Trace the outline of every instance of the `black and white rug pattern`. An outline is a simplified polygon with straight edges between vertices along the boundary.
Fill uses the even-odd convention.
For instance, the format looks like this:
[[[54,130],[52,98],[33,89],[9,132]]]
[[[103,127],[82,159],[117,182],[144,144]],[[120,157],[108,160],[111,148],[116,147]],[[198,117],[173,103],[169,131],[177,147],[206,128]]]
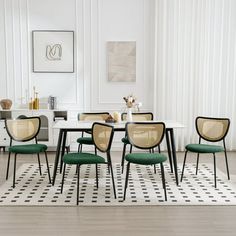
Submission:
[[[123,197],[125,173],[121,174],[121,169],[120,164],[113,164],[117,196],[117,200],[114,197],[111,178],[106,165],[99,165],[99,189],[96,188],[95,169],[95,165],[86,165],[81,167],[80,180],[80,195],[79,206],[116,206],[139,205],[236,205],[236,179],[232,176],[231,181],[227,180],[226,175],[217,169],[217,188],[214,188],[213,166],[210,164],[199,164],[199,171],[197,177],[195,174],[195,164],[187,164],[185,171],[185,177],[178,187],[176,186],[174,175],[170,170],[168,164],[165,165],[165,173],[167,189],[167,196],[168,200],[164,202],[164,194],[159,167],[157,167],[157,173],[154,174],[153,166],[149,166],[131,165],[131,169],[126,199],[124,202]],[[48,178],[45,165],[42,165],[43,175],[39,175],[38,164],[24,164],[17,170],[16,179],[16,186],[14,190],[12,187],[12,176],[4,184],[0,186],[0,206],[76,206],[77,176],[75,170],[75,166],[67,166],[66,174],[63,194],[60,193],[61,179],[61,174],[57,173],[57,178],[54,186],[48,183]],[[54,167],[51,166],[51,173]]]

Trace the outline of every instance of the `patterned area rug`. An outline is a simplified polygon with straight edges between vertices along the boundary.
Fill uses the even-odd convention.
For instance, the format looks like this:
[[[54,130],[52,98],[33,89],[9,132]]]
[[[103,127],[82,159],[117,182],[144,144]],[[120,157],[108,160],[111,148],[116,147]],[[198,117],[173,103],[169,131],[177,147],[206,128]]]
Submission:
[[[119,164],[113,164],[116,185],[116,189],[118,198],[114,199],[112,186],[112,182],[107,170],[107,166],[103,165],[99,167],[99,189],[96,188],[95,173],[95,166],[86,165],[81,167],[80,191],[80,206],[111,206],[144,205],[236,205],[236,181],[233,175],[230,181],[228,181],[226,175],[217,169],[217,189],[214,188],[213,177],[213,166],[210,164],[199,164],[199,174],[195,176],[195,164],[189,164],[186,166],[185,177],[182,183],[177,187],[175,183],[174,175],[170,171],[168,164],[165,167],[165,171],[167,187],[167,193],[168,201],[164,202],[164,192],[162,186],[160,174],[160,170],[157,166],[157,174],[154,174],[152,166],[145,166],[131,165],[131,174],[126,199],[123,203],[123,194],[125,174],[121,174],[121,168]],[[23,164],[17,171],[16,177],[17,181],[15,189],[12,188],[12,175],[0,188],[0,206],[26,206],[76,206],[76,179],[75,166],[67,166],[67,170],[63,194],[60,193],[61,174],[58,174],[55,186],[51,186],[48,182],[48,178],[45,165],[42,165],[43,175],[39,176],[38,164]]]

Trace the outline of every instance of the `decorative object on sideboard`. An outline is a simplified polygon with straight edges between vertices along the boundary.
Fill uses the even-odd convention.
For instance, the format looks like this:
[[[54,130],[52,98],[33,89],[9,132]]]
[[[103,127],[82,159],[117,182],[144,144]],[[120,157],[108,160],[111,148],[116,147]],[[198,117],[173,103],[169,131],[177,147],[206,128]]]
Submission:
[[[12,104],[12,100],[8,99],[2,99],[0,102],[0,104],[3,110],[9,110],[11,108]]]
[[[29,103],[29,109],[31,110],[33,109],[38,110],[39,108],[39,103],[38,92],[36,92],[36,89],[34,85],[33,87],[33,99],[31,96]]]
[[[31,96],[29,103],[29,110],[32,110],[33,108],[33,98]]]
[[[38,110],[39,108],[39,103],[38,92],[35,92],[35,98],[33,104],[33,109]]]
[[[57,98],[53,96],[49,96],[48,101],[49,109],[51,110],[55,110],[57,107]]]

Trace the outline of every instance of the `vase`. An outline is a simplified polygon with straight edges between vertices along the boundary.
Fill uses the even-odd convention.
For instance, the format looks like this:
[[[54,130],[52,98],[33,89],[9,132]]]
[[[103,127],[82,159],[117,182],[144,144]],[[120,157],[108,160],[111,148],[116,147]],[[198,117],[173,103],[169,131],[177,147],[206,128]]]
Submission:
[[[10,109],[12,105],[12,101],[9,99],[2,99],[0,102],[0,104],[3,110],[9,110]]]
[[[127,116],[126,120],[129,122],[133,121],[132,120],[132,108],[128,108],[127,111]]]

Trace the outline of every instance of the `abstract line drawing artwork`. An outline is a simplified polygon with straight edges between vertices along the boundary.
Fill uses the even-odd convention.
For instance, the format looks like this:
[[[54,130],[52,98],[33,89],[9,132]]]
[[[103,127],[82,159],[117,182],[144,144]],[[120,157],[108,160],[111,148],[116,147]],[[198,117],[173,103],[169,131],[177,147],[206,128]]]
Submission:
[[[134,41],[130,42],[124,41],[126,42],[107,42],[107,61],[108,81],[113,82],[135,82],[136,80],[136,42]]]
[[[62,46],[60,44],[56,44],[54,45],[47,45],[46,48],[46,56],[48,60],[61,60],[62,54]]]
[[[33,68],[33,73],[74,73],[74,31],[67,31],[45,30],[37,30],[32,32]]]

